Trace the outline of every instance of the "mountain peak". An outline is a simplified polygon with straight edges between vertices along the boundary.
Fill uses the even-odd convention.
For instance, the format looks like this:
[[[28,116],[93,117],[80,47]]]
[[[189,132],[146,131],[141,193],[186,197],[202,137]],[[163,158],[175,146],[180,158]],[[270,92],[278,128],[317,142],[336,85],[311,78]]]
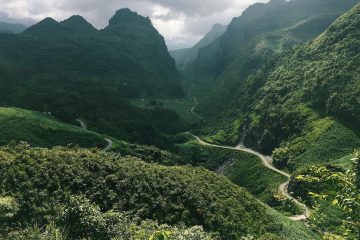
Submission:
[[[55,26],[59,24],[59,22],[58,22],[54,19],[50,17],[48,17],[44,19],[37,23],[38,24],[33,25],[33,27],[38,26]]]
[[[114,16],[110,19],[109,24],[110,26],[126,24],[137,23],[147,24],[151,24],[151,22],[149,18],[144,17],[140,15],[136,12],[131,11],[129,8],[124,8],[119,10],[118,10]]]
[[[79,32],[85,32],[97,30],[94,27],[81,16],[77,15],[74,15],[69,18],[61,22],[60,24],[68,29],[73,30]]]
[[[48,17],[30,27],[26,30],[23,32],[27,34],[44,32],[45,33],[50,31],[51,32],[55,30],[55,31],[62,27],[59,25],[61,24],[52,18]]]
[[[88,23],[82,16],[78,15],[74,15],[72,16],[62,22],[66,22],[79,23]]]
[[[58,24],[58,22],[54,19],[50,17],[46,17],[46,18],[39,22],[38,24]]]

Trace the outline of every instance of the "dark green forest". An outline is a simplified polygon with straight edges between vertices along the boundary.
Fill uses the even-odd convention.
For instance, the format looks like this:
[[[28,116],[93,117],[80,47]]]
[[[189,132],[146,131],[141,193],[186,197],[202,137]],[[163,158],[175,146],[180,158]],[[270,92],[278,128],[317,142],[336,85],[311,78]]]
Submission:
[[[131,141],[164,146],[166,141],[165,134],[172,134],[185,129],[186,125],[171,111],[164,109],[158,109],[143,111],[130,104],[126,99],[147,96],[182,98],[184,94],[180,82],[181,77],[175,66],[174,60],[170,57],[163,38],[151,24],[150,20],[139,15],[126,8],[116,13],[104,30],[97,30],[83,18],[79,16],[74,16],[62,22],[58,22],[48,17],[20,34],[0,34],[0,105],[5,106],[12,106],[44,112],[50,112],[59,119],[68,122],[73,122],[77,118],[85,119],[91,129]]]
[[[1,187],[5,193],[10,191],[13,199],[2,199],[11,203],[4,209],[9,211],[9,221],[15,224],[13,228],[27,225],[31,227],[35,224],[44,224],[51,220],[59,227],[65,228],[69,238],[81,238],[110,239],[119,235],[111,235],[120,231],[121,223],[127,217],[136,224],[142,219],[151,219],[163,224],[184,224],[188,226],[202,225],[204,229],[224,239],[237,239],[248,234],[260,236],[270,233],[294,239],[297,231],[302,234],[309,234],[305,228],[297,228],[278,213],[268,213],[265,206],[259,202],[243,189],[238,187],[225,178],[200,168],[184,167],[166,167],[155,164],[147,164],[131,157],[123,157],[115,153],[109,154],[93,150],[63,148],[43,149],[20,145],[13,147],[2,147],[1,152]],[[273,220],[278,217],[282,222]]]
[[[360,240],[360,4],[358,0],[272,0],[267,3],[254,3],[225,26],[217,24],[193,47],[169,52],[165,39],[153,25],[152,21],[127,8],[118,10],[105,28],[99,30],[78,14],[60,22],[49,17],[24,30],[0,31],[0,240],[70,240],[74,239],[129,240]]]

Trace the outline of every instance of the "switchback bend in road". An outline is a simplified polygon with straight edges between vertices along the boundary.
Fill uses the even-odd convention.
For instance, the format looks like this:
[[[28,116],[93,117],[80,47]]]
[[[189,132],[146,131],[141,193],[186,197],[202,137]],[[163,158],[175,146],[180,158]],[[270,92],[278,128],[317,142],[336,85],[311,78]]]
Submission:
[[[240,144],[238,146],[234,147],[225,146],[212,144],[204,141],[200,137],[193,135],[196,139],[201,145],[213,147],[218,148],[227,149],[244,152],[249,153],[255,155],[260,158],[263,165],[267,168],[273,171],[286,177],[288,180],[280,185],[278,189],[279,189],[279,192],[287,198],[291,200],[297,205],[303,209],[304,209],[304,213],[302,215],[290,216],[289,218],[294,221],[298,221],[305,220],[309,218],[311,213],[309,207],[299,201],[291,195],[288,191],[288,187],[290,180],[291,175],[281,170],[276,168],[272,163],[272,158],[269,156],[265,156],[260,153],[246,147]]]
[[[112,148],[113,144],[113,141],[111,139],[105,138],[104,139],[107,143],[106,147],[102,150],[104,151],[108,151]],[[81,120],[80,119],[76,119],[76,120],[81,126],[82,127],[80,128],[87,129],[87,127],[85,123]]]
[[[286,177],[287,181],[279,185],[278,191],[288,199],[292,201],[297,205],[304,210],[303,215],[290,216],[289,218],[294,221],[300,221],[307,220],[310,216],[311,212],[309,207],[302,203],[294,197],[288,192],[288,188],[290,181],[291,175],[277,168],[272,164],[273,160],[271,156],[266,156],[252,149],[246,148],[244,145],[240,144],[235,147],[225,146],[212,144],[207,142],[203,141],[200,137],[193,135],[200,144],[203,145],[213,147],[233,150],[245,152],[255,155],[261,159],[262,164],[267,168],[277,173]],[[197,114],[195,112],[195,107],[199,104],[196,97],[194,97],[194,105],[191,111],[197,117],[202,118]]]

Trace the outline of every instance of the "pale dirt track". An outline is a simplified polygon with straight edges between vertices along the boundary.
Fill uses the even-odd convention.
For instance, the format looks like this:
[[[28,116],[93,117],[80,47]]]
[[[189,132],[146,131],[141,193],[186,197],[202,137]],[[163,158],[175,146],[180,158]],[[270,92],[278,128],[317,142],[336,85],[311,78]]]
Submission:
[[[104,151],[108,151],[112,148],[113,144],[113,141],[111,139],[105,138],[104,139],[107,143],[106,147],[102,150]],[[87,129],[87,127],[85,123],[81,120],[80,119],[76,119],[76,121],[80,124],[83,129]]]
[[[280,194],[291,200],[297,205],[303,209],[304,209],[304,213],[301,215],[292,216],[288,217],[292,220],[297,221],[305,220],[309,218],[311,213],[309,207],[308,207],[304,204],[300,202],[295,198],[288,192],[288,187],[290,180],[291,175],[285,172],[278,169],[272,165],[272,159],[270,156],[266,156],[262,154],[251,149],[247,148],[242,145],[239,145],[235,147],[233,147],[218,145],[213,144],[203,141],[200,137],[193,135],[196,139],[201,145],[219,148],[245,152],[255,155],[260,158],[263,165],[267,168],[271,170],[288,178],[288,180],[280,185],[278,189]]]

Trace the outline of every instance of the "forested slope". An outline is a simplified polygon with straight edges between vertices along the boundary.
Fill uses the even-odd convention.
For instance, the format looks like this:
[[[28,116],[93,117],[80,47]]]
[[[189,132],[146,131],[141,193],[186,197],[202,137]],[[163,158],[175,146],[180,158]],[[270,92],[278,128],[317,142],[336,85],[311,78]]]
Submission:
[[[69,238],[78,238],[108,239],[122,237],[132,229],[124,231],[122,221],[126,220],[125,216],[136,224],[146,219],[156,220],[160,223],[175,225],[183,223],[187,226],[202,225],[205,230],[218,236],[222,239],[238,239],[249,234],[256,237],[271,237],[275,239],[317,239],[302,223],[294,223],[263,205],[244,190],[233,184],[224,177],[215,174],[201,168],[185,167],[166,167],[155,164],[147,164],[134,158],[91,150],[64,148],[60,147],[51,149],[31,148],[21,145],[12,148],[4,147],[0,149],[0,185],[3,192],[0,203],[2,212],[7,210],[1,230],[10,233],[19,228],[30,228],[36,224],[42,226],[51,220],[58,226],[67,232]]]
[[[126,8],[118,11],[110,21],[108,27],[102,30],[97,30],[83,18],[79,16],[74,16],[60,23],[48,17],[20,34],[0,34],[0,105],[9,106],[51,113],[63,121],[72,122],[77,118],[81,118],[87,121],[90,128],[100,132],[110,133],[117,138],[151,144],[164,145],[165,140],[159,135],[175,133],[186,126],[175,113],[164,109],[146,110],[139,109],[128,103],[127,99],[141,96],[170,98],[175,97],[182,97],[184,93],[180,85],[180,74],[176,69],[174,61],[169,54],[163,38],[152,25],[150,20]]]
[[[26,142],[32,146],[44,147],[59,146],[65,146],[71,144],[77,145],[81,147],[96,147],[103,148],[106,144],[102,137],[99,134],[85,130],[75,126],[61,122],[46,113],[36,112],[14,108],[0,108],[0,145],[4,145],[12,143],[18,143],[21,141]]]
[[[316,0],[312,1],[304,0],[287,1],[283,0],[273,0],[268,3],[257,3],[245,10],[240,17],[234,18],[223,35],[212,43],[201,49],[195,62],[186,72],[193,85],[192,93],[198,97],[200,104],[198,109],[204,117],[209,120],[222,114],[222,109],[233,100],[238,88],[242,86],[248,77],[264,65],[271,59],[279,54],[316,37],[320,34],[339,16],[354,6],[359,1],[355,0]]]
[[[245,143],[250,146],[255,147],[269,154],[276,147],[282,146],[274,152],[275,160],[282,165],[289,161],[296,165],[295,160],[305,163],[313,161],[323,162],[336,159],[349,154],[359,145],[359,128],[360,90],[359,86],[360,38],[360,5],[358,5],[333,23],[328,30],[317,38],[285,54],[273,61],[251,76],[247,80],[237,91],[234,102],[228,115],[228,121],[238,123],[238,132],[227,129],[229,135],[223,132],[223,136],[229,136],[245,134]],[[306,155],[298,156],[307,151],[313,151]]]

